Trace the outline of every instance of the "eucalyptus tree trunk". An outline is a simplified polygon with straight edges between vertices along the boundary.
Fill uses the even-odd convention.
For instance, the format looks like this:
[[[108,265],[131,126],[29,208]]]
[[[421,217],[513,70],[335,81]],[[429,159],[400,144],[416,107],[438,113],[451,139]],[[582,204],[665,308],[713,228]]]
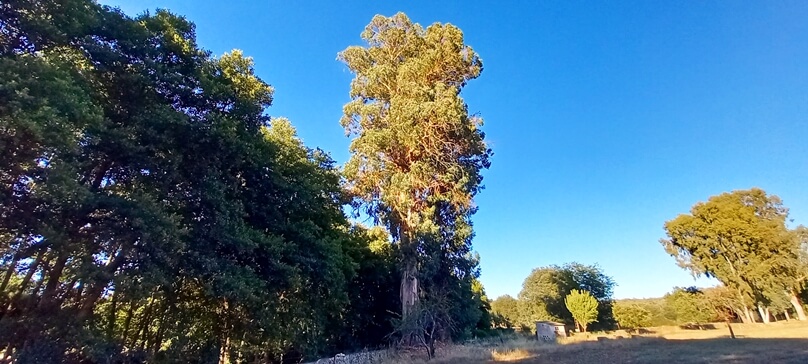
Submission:
[[[402,307],[402,319],[406,319],[412,311],[413,308],[418,301],[418,282],[417,253],[416,243],[411,232],[404,232],[401,237],[403,266],[401,279],[400,292],[400,296]]]
[[[230,329],[229,304],[227,300],[223,298],[221,305],[221,318],[220,327],[221,331],[219,335],[220,346],[218,364],[229,364],[230,362],[231,331]]]
[[[790,300],[791,303],[794,308],[797,315],[798,320],[803,321],[807,320],[806,319],[806,315],[801,303],[799,299],[796,295],[792,293]]]
[[[217,362],[220,364],[229,364],[230,362],[230,349],[229,351],[230,343],[230,339],[229,335],[225,335],[220,347],[219,361]]]
[[[762,322],[766,324],[770,323],[769,314],[768,309],[763,310],[765,309],[762,306],[758,305],[757,308],[761,318]]]
[[[755,320],[744,298],[743,292],[739,289],[737,289],[738,296],[739,302],[743,308],[743,315],[739,315],[743,323],[754,323]]]
[[[409,259],[405,261],[404,268],[401,279],[400,295],[402,306],[402,317],[404,318],[408,317],[418,300],[418,280],[417,275],[418,273],[416,264],[414,259]]]
[[[748,307],[744,306],[744,314],[743,319],[744,323],[753,323],[755,322],[754,317],[753,317],[751,312]]]

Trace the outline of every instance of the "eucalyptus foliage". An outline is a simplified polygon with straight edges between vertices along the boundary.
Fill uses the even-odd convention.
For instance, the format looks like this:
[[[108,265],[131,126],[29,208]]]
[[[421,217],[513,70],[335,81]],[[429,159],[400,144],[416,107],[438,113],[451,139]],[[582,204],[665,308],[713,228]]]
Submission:
[[[482,188],[480,171],[488,167],[491,152],[484,142],[484,134],[480,129],[483,119],[470,115],[460,92],[467,82],[479,76],[482,69],[481,59],[472,48],[464,44],[463,32],[453,25],[436,23],[424,29],[401,12],[391,17],[375,16],[361,35],[368,45],[348,47],[338,56],[356,76],[351,84],[351,101],[344,106],[341,122],[348,134],[355,137],[350,145],[351,157],[344,169],[348,191],[365,203],[368,213],[388,228],[398,248],[402,276],[401,289],[402,312],[405,316],[423,292],[419,284],[419,266],[436,264],[429,259],[453,259],[452,255],[464,256],[469,249],[471,237],[470,215],[474,213],[473,197]]]
[[[394,286],[401,275],[387,229],[351,225],[342,209],[353,197],[344,193],[341,172],[326,152],[304,146],[289,119],[268,117],[274,89],[255,75],[252,59],[237,50],[216,57],[196,45],[195,26],[182,17],[163,10],[132,17],[89,0],[11,0],[0,3],[0,349],[13,362],[295,362],[320,355],[382,345],[394,328],[392,312],[400,302]],[[441,171],[443,190],[429,199],[432,240],[419,240],[422,253],[432,257],[424,267],[425,289],[445,292],[458,332],[471,333],[484,318],[487,300],[475,283],[477,261],[471,254],[470,197],[480,186],[476,167],[487,157],[475,119],[466,116],[460,99],[440,96],[435,103],[455,102],[456,117],[445,116],[437,126],[452,135],[461,132],[454,166]],[[458,30],[447,25],[438,34],[457,40]],[[433,45],[433,58],[447,56],[452,52]],[[480,73],[474,55],[469,75]],[[443,96],[460,85],[445,85]]]
[[[754,188],[749,190],[740,190],[711,197],[707,202],[701,202],[694,205],[689,214],[683,214],[664,224],[668,237],[660,241],[667,252],[674,257],[679,265],[697,275],[703,275],[716,278],[732,290],[743,311],[740,315],[745,321],[753,321],[750,309],[758,308],[764,317],[764,321],[768,321],[767,307],[783,306],[790,296],[794,308],[799,312],[803,311],[795,295],[804,287],[805,267],[801,262],[799,231],[789,230],[786,225],[788,210],[777,196],[769,195],[761,189]]]

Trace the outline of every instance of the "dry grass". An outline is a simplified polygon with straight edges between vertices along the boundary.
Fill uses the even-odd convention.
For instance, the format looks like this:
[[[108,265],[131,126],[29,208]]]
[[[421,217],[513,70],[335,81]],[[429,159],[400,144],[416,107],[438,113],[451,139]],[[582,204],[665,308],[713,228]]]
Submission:
[[[526,359],[533,357],[533,354],[524,349],[506,349],[505,350],[495,349],[491,350],[491,360],[499,362],[505,362],[521,360]]]
[[[787,322],[782,321],[769,324],[756,323],[754,324],[733,324],[732,328],[738,338],[789,338],[808,339],[808,322],[789,321]],[[684,330],[678,327],[666,327],[654,328],[650,336],[660,337],[671,340],[696,339],[707,339],[727,337],[730,335],[726,324],[721,323],[713,324],[716,329],[702,330]]]
[[[437,358],[428,363],[492,363],[497,362],[528,363],[552,363],[556,364],[577,363],[761,363],[769,364],[782,363],[808,363],[808,322],[791,321],[768,324],[732,324],[737,340],[729,339],[729,332],[725,324],[713,324],[714,328],[702,330],[687,330],[676,327],[665,327],[651,328],[647,334],[633,336],[623,331],[581,334],[560,340],[558,344],[546,344],[530,339],[518,338],[503,342],[486,342],[469,345],[451,345],[438,348]],[[389,363],[426,363],[425,359],[420,351],[396,356],[385,361]]]

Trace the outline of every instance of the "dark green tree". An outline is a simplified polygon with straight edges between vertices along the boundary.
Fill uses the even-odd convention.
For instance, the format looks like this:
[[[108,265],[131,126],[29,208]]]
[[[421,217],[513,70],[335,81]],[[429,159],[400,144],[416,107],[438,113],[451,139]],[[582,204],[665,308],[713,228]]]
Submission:
[[[708,297],[699,289],[695,287],[689,287],[685,288],[675,287],[673,291],[664,296],[666,303],[676,314],[675,319],[678,324],[686,324],[693,323],[698,324],[716,321],[716,315],[710,304]]]
[[[0,103],[0,270],[0,343],[15,361],[56,362],[111,361],[207,362],[295,360],[343,345],[331,330],[341,316],[355,311],[348,293],[376,294],[363,289],[357,274],[377,268],[356,263],[370,254],[361,234],[354,234],[341,209],[345,201],[337,168],[325,152],[303,146],[288,121],[268,118],[266,111],[272,100],[272,88],[254,75],[252,61],[237,51],[216,58],[196,45],[194,24],[164,10],[131,18],[117,10],[88,1],[13,1],[0,3]],[[381,267],[373,280],[389,271]],[[378,312],[388,301],[368,310]]]
[[[640,328],[649,326],[651,322],[651,315],[649,311],[637,304],[626,304],[618,302],[613,306],[614,316],[618,323],[620,328],[633,331]]]
[[[337,344],[332,347],[357,350],[367,347],[378,347],[388,343],[388,336],[394,329],[395,312],[400,305],[397,284],[399,280],[393,245],[390,243],[389,234],[382,228],[377,226],[369,229],[358,225],[351,229],[353,245],[347,251],[357,266],[355,274],[348,287],[349,303],[343,315],[334,318],[333,331],[337,333]]]
[[[576,262],[572,262],[561,267],[562,270],[571,276],[578,289],[589,292],[598,302],[598,314],[597,321],[591,323],[590,327],[595,330],[609,330],[615,328],[617,323],[613,314],[613,289],[616,284],[612,278],[604,273],[602,269],[597,265],[584,265]]]
[[[518,297],[520,317],[519,324],[528,327],[533,327],[535,321],[540,320],[558,321],[572,323],[572,316],[565,306],[564,299],[571,291],[578,288],[571,274],[566,273],[556,266],[547,267],[534,269],[524,282]]]
[[[562,266],[553,266],[534,269],[523,283],[523,287],[519,295],[519,309],[520,315],[519,324],[531,328],[536,320],[547,320],[558,321],[573,324],[574,320],[564,302],[564,298],[574,290],[584,290],[591,293],[598,303],[598,322],[593,322],[593,329],[611,329],[616,325],[612,312],[612,292],[615,284],[612,278],[606,275],[598,265],[589,266],[573,262]]]
[[[492,313],[504,319],[502,323],[506,328],[514,327],[519,321],[519,306],[518,300],[509,295],[504,295],[497,298],[491,302]]]

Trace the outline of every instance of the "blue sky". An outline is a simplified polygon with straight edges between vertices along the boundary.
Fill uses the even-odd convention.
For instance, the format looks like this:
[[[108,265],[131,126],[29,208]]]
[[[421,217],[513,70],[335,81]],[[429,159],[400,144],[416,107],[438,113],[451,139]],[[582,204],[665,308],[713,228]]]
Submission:
[[[338,122],[343,104],[347,103],[351,74],[335,55],[347,46],[361,44],[360,32],[375,14],[391,15],[401,10],[417,23],[449,22],[462,28],[467,43],[481,55],[485,68],[480,78],[470,82],[463,93],[471,111],[486,119],[484,130],[495,153],[492,168],[485,173],[486,190],[476,199],[480,209],[475,218],[475,248],[481,254],[482,280],[490,297],[518,294],[523,280],[533,268],[566,262],[597,263],[617,281],[616,298],[660,296],[675,286],[710,285],[711,281],[696,281],[665,254],[657,240],[664,237],[663,223],[710,196],[732,190],[759,187],[782,198],[796,224],[808,224],[808,21],[808,2],[802,1],[451,1],[195,1],[107,0],[102,3],[119,6],[131,16],[155,7],[169,9],[197,23],[198,44],[218,55],[237,47],[254,58],[258,75],[277,89],[271,115],[289,117],[308,146],[325,148],[340,163],[348,159],[348,140]]]

